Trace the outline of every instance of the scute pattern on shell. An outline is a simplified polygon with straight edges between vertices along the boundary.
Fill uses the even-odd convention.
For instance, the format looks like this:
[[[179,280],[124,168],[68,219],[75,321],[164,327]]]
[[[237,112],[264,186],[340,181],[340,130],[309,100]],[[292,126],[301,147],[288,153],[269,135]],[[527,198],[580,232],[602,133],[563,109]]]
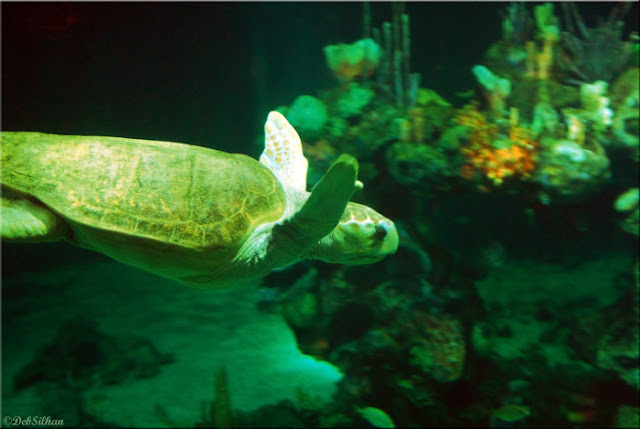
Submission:
[[[60,136],[36,133],[21,133],[20,142],[13,142],[11,133],[3,133],[2,150],[3,184],[38,199],[60,215],[80,224],[130,235],[132,239],[142,237],[190,248],[238,248],[257,225],[279,219],[285,209],[285,195],[280,184],[269,170],[248,156],[227,153],[192,145],[108,137]]]

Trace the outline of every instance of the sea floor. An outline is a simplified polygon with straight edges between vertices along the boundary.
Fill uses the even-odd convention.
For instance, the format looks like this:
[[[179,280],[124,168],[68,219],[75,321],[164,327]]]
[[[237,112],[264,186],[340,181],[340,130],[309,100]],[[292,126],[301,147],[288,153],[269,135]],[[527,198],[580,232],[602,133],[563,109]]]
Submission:
[[[33,386],[14,393],[13,377],[23,366],[31,361],[42,346],[53,341],[62,322],[78,315],[97,320],[100,331],[117,336],[131,334],[147,338],[163,353],[173,353],[176,362],[162,366],[159,375],[146,379],[131,380],[124,384],[94,387],[83,392],[84,400],[102,420],[128,427],[166,427],[166,421],[155,411],[160,405],[168,417],[179,426],[192,426],[201,419],[202,402],[213,400],[214,374],[221,364],[227,369],[232,408],[248,411],[286,399],[295,400],[298,389],[313,394],[315,398],[329,399],[341,375],[334,367],[299,353],[293,335],[280,315],[261,312],[256,309],[257,283],[250,283],[222,290],[193,289],[107,259],[89,263],[36,273],[26,273],[3,279],[2,374],[2,416],[49,416],[53,419],[63,418],[47,410],[37,389]]]

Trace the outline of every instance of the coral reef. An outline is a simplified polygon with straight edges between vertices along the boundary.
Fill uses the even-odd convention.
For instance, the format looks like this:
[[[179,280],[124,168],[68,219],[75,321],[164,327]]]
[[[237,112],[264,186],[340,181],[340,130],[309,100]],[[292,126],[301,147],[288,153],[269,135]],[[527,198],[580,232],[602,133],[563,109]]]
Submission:
[[[305,412],[318,415],[314,421],[335,425],[412,426],[599,426],[629,420],[627,406],[636,402],[639,396],[637,342],[638,286],[630,279],[639,266],[628,239],[638,235],[638,63],[631,55],[634,37],[624,42],[619,10],[592,30],[585,26],[572,5],[511,3],[503,11],[503,35],[470,71],[479,84],[461,107],[409,77],[409,21],[404,6],[394,6],[392,20],[371,31],[371,16],[366,27],[380,49],[380,62],[372,73],[338,72],[339,85],[317,95],[327,110],[328,120],[314,141],[304,143],[310,163],[310,180],[343,151],[359,158],[364,189],[354,198],[386,209],[395,219],[401,239],[398,253],[364,270],[354,267],[323,268],[315,264],[280,273],[293,288],[276,291],[274,301],[291,327],[302,351],[337,365],[344,374],[332,405]],[[383,410],[388,419],[363,416],[364,410]],[[619,253],[608,247],[609,239],[628,250]]]
[[[414,324],[418,325],[423,337],[410,349],[411,358],[410,363],[421,371],[440,382],[448,382],[458,380],[462,374],[466,353],[466,347],[461,324],[458,320],[453,320],[446,316],[436,318],[421,312],[416,312]]]
[[[375,2],[363,2],[363,34],[346,28],[336,34],[305,27],[309,34],[326,36],[308,58],[293,56],[287,44],[274,43],[284,56],[268,58],[285,64],[287,71],[276,76],[292,91],[315,76],[326,87],[295,93],[270,91],[269,97],[287,97],[288,105],[276,107],[299,132],[308,164],[307,184],[310,190],[339,156],[347,152],[359,160],[358,179],[365,184],[351,199],[377,208],[395,221],[400,239],[397,253],[366,267],[324,264],[309,260],[277,270],[262,280],[256,292],[258,310],[282,316],[302,353],[333,364],[343,375],[330,402],[322,402],[313,384],[301,385],[289,399],[249,411],[234,408],[234,373],[215,362],[202,379],[212,398],[192,405],[197,421],[184,422],[169,404],[156,405],[156,419],[170,427],[637,427],[640,397],[640,265],[638,247],[640,231],[640,68],[637,29],[637,3],[596,4],[512,2],[499,7],[501,14],[472,16],[471,23],[496,35],[480,52],[452,49],[454,39],[475,50],[482,41],[470,26],[453,35],[446,19],[435,38],[426,36],[430,22],[411,14],[419,4],[399,2],[384,4],[391,16],[383,17]],[[12,379],[14,391],[33,395],[71,426],[110,426],[105,395],[88,396],[86,389],[155,376],[174,360],[145,338],[106,335],[93,320],[72,319]],[[276,39],[265,39],[243,78],[255,77],[257,110],[267,108],[267,46]],[[323,56],[327,67],[307,73],[313,56]],[[2,289],[5,301],[20,293],[39,293],[29,285],[19,292]],[[52,285],[65,286],[71,278],[48,278]],[[62,48],[64,40],[48,40],[43,46]],[[192,323],[208,323],[228,316],[224,313]],[[232,94],[246,108],[250,85],[247,94]],[[22,307],[5,312],[5,322],[21,311]],[[333,23],[342,18],[328,14],[321,17]],[[277,353],[269,359],[289,367]],[[283,7],[276,16],[290,20]],[[299,37],[304,50],[309,40]],[[386,233],[376,229],[370,237]]]

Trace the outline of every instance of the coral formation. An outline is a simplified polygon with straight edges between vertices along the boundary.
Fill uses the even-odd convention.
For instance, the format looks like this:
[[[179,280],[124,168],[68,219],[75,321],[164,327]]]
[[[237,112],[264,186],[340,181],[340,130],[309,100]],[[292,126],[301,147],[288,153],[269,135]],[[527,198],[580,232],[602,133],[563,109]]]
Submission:
[[[203,402],[197,427],[637,427],[640,392],[638,247],[640,204],[638,172],[640,156],[640,73],[637,34],[624,28],[623,18],[634,2],[611,5],[611,14],[588,26],[579,14],[580,3],[511,3],[502,7],[502,36],[477,57],[450,50],[449,37],[437,40],[450,62],[435,63],[424,45],[425,22],[410,16],[405,2],[391,2],[391,17],[375,27],[372,2],[363,3],[363,33],[355,43],[336,43],[323,48],[329,88],[292,98],[291,105],[278,107],[301,136],[309,168],[306,179],[310,189],[343,152],[359,159],[358,179],[365,184],[351,199],[384,209],[396,223],[400,240],[397,254],[365,268],[342,265],[327,267],[308,261],[270,273],[258,290],[258,309],[283,316],[302,352],[337,366],[343,375],[330,404],[321,404],[312,385],[299,387],[293,399],[246,412],[233,409],[225,367],[213,368],[213,400]],[[100,332],[94,322],[76,321],[63,325],[55,342],[47,345],[13,380],[17,391],[36,385],[53,403],[62,390],[77,403],[77,422],[98,426],[80,392],[88,385],[121,383],[125,379],[151,377],[173,359],[142,338],[119,339]],[[168,426],[179,426],[163,407],[157,407],[158,418]],[[448,69],[455,64],[464,64],[465,83]],[[415,73],[427,64],[430,74]],[[387,233],[376,228],[371,239]],[[475,47],[476,39],[465,42],[466,47]]]
[[[613,8],[608,18],[600,23],[596,28],[589,28],[585,25],[574,3],[561,3],[563,10],[568,31],[562,31],[562,47],[565,54],[559,64],[559,68],[564,70],[566,81],[573,84],[581,84],[593,82],[597,80],[612,81],[631,61],[633,46],[633,42],[623,40],[623,23],[620,19],[629,9],[631,3],[624,3],[620,6]]]
[[[609,426],[628,419],[627,405],[638,402],[638,266],[627,253],[614,253],[605,242],[621,240],[628,249],[630,237],[637,238],[639,212],[637,174],[639,154],[638,59],[632,55],[634,36],[625,41],[620,18],[629,6],[623,6],[593,29],[584,25],[574,5],[511,3],[503,11],[503,35],[468,73],[479,83],[458,107],[423,85],[410,68],[409,17],[402,5],[393,4],[393,19],[374,29],[365,5],[365,39],[372,35],[380,54],[376,69],[364,68],[363,52],[350,54],[356,65],[335,60],[328,65],[341,84],[318,95],[329,116],[315,141],[304,144],[310,161],[310,181],[343,150],[358,156],[364,188],[355,198],[387,206],[396,221],[401,239],[397,255],[365,270],[341,267],[329,272],[311,266],[293,288],[276,299],[303,352],[330,361],[344,373],[335,397],[333,413],[318,420],[334,424],[386,426],[539,426]],[[373,417],[382,409],[387,419]],[[291,271],[292,282],[302,274]],[[344,44],[342,54],[354,48]]]
[[[535,181],[539,183],[550,198],[556,202],[580,201],[597,193],[610,177],[609,162],[603,150],[593,151],[574,141],[561,139],[557,140],[545,137],[542,141],[543,150],[540,155],[542,165],[536,172]]]
[[[326,61],[330,69],[337,78],[342,81],[349,81],[359,77],[371,75],[375,70],[379,64],[381,56],[381,51],[379,45],[375,43],[372,39],[369,38],[356,41],[352,44],[346,44],[330,45],[325,47],[324,50]]]
[[[626,216],[620,223],[621,228],[625,231],[636,236],[640,235],[640,193],[639,188],[632,188],[618,196],[614,203],[615,210],[622,213],[626,213]]]
[[[467,157],[468,163],[463,166],[461,173],[463,177],[470,179],[478,172],[496,185],[501,185],[505,179],[511,176],[516,176],[525,179],[530,177],[536,165],[536,155],[539,145],[533,138],[528,128],[518,124],[516,117],[509,124],[508,135],[503,135],[499,126],[490,122],[482,112],[478,111],[475,105],[469,105],[458,114],[456,120],[458,124],[469,128],[469,144],[461,148],[461,152]]]
[[[366,185],[357,198],[387,205],[396,215],[402,241],[396,256],[363,272],[351,267],[328,272],[311,268],[308,276],[278,300],[302,351],[331,361],[345,373],[336,396],[340,411],[323,421],[362,422],[362,416],[346,403],[383,410],[396,425],[504,425],[508,424],[611,425],[617,410],[592,391],[608,386],[628,393],[615,407],[638,393],[637,329],[622,329],[637,312],[637,285],[629,280],[629,257],[607,255],[581,261],[584,254],[601,252],[596,246],[582,246],[580,239],[619,227],[633,235],[638,235],[637,175],[616,173],[621,164],[631,173],[638,169],[638,65],[630,62],[631,41],[623,41],[618,14],[588,30],[570,5],[511,3],[503,12],[503,38],[489,47],[484,58],[469,72],[479,83],[462,108],[444,99],[409,73],[408,17],[402,7],[394,5],[394,18],[372,33],[380,52],[380,62],[370,76],[359,66],[330,67],[342,84],[318,95],[329,116],[315,141],[306,143],[311,178],[343,150],[355,154],[361,162],[360,176]],[[473,399],[452,409],[444,404],[461,392]],[[549,393],[560,406],[548,412]],[[476,223],[485,215],[487,229]],[[361,53],[352,57],[362,64]],[[398,401],[388,401],[389,391]],[[588,380],[575,386],[574,379]]]
[[[298,132],[304,141],[317,139],[321,134],[328,119],[327,109],[322,101],[310,95],[302,95],[297,97],[287,111],[287,117],[289,122]]]
[[[437,318],[417,311],[414,321],[423,335],[410,350],[411,358],[410,363],[429,376],[440,382],[448,382],[458,380],[462,374],[466,353],[466,347],[461,326],[459,321],[453,320],[446,316]]]
[[[507,79],[496,76],[487,68],[481,65],[475,65],[472,69],[473,73],[486,92],[487,98],[491,107],[491,110],[499,116],[503,115],[506,105],[506,98],[511,94],[511,82]]]
[[[335,106],[336,115],[340,118],[345,119],[349,119],[362,114],[363,109],[373,100],[374,93],[371,89],[361,86],[355,83],[349,85],[347,90],[342,95],[337,102]]]

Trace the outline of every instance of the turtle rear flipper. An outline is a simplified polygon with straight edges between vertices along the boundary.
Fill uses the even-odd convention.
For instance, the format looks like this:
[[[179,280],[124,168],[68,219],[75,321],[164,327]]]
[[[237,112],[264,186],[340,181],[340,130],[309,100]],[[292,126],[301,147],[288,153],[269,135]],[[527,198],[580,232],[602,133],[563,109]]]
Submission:
[[[66,226],[60,217],[47,208],[21,196],[12,195],[3,188],[2,205],[1,234],[3,240],[12,241],[56,241],[60,240],[64,237]]]
[[[286,192],[294,191],[297,192],[306,192],[306,179],[308,166],[308,162],[303,153],[301,140],[297,132],[289,123],[283,115],[276,111],[273,111],[269,113],[265,126],[265,148],[260,158],[260,162],[272,171],[282,185]]]

